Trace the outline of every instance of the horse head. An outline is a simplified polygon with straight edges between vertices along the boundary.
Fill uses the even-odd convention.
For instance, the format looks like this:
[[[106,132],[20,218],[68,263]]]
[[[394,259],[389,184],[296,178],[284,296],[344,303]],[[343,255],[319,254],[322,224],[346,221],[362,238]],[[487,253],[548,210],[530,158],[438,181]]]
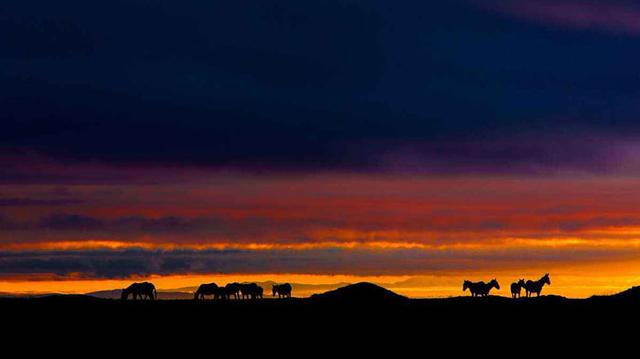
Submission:
[[[123,289],[121,295],[121,300],[127,300],[129,295],[129,291],[127,289]]]
[[[276,285],[272,285],[272,296],[276,296],[278,292],[277,287]]]
[[[467,288],[471,288],[470,287],[471,282],[468,280],[464,280],[463,285],[463,291],[466,291]]]
[[[493,278],[489,284],[499,290],[500,290],[500,287],[498,282],[494,277],[494,280]]]
[[[549,285],[551,285],[551,283],[550,278],[548,273],[546,273],[543,278],[543,283],[545,283]]]
[[[520,287],[524,287],[525,286],[525,282],[524,279],[519,279],[517,283]]]

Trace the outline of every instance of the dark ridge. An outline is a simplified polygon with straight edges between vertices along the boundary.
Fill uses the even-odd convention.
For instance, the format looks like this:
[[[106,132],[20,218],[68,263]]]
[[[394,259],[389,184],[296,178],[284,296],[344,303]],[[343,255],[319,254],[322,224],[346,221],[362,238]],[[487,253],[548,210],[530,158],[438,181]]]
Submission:
[[[600,295],[591,297],[591,299],[604,299],[606,298],[620,300],[640,300],[640,286],[635,286],[633,287],[618,293],[611,295]]]
[[[381,287],[372,283],[364,282],[360,282],[320,294],[314,294],[309,298],[314,301],[359,302],[397,302],[409,300],[408,298]]]

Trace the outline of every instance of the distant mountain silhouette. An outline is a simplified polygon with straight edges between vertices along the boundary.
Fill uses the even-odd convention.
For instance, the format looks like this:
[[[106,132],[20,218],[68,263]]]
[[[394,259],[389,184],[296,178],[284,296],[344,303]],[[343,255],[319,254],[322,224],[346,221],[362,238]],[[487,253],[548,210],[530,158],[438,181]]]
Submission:
[[[162,290],[158,291],[158,295],[159,299],[173,300],[180,299],[193,299],[193,293],[197,288],[194,287],[193,291],[177,291],[173,290],[165,291]],[[115,289],[111,290],[107,290],[91,292],[84,295],[97,298],[108,299],[120,299],[121,295],[121,289]]]
[[[408,298],[369,282],[361,282],[333,290],[320,294],[315,294],[311,296],[311,300],[315,301],[350,302],[361,302],[365,303],[378,302],[397,302],[409,300]]]

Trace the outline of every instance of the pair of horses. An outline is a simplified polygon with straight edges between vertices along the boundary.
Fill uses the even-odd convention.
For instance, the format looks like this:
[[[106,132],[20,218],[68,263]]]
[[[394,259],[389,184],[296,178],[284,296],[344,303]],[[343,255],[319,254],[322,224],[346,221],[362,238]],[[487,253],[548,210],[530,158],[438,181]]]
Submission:
[[[528,280],[525,283],[524,279],[521,279],[517,282],[511,284],[511,293],[513,298],[521,297],[521,289],[524,288],[526,297],[530,297],[534,293],[539,297],[542,289],[545,284],[552,285],[548,273],[536,281]]]
[[[152,283],[146,282],[140,283],[133,283],[128,287],[122,290],[121,297],[122,300],[127,300],[131,295],[134,300],[143,299],[153,300],[157,299],[157,292],[155,287]]]
[[[469,290],[472,296],[472,297],[481,296],[488,296],[492,288],[500,289],[500,286],[496,279],[492,279],[488,284],[482,281],[478,282],[472,282],[466,279],[463,283],[463,291]]]
[[[263,298],[263,288],[254,283],[229,283],[223,287],[218,286],[216,283],[201,284],[194,294],[194,300],[203,299],[207,296],[211,296],[215,299],[222,299],[227,300],[232,298],[237,299],[259,299]]]
[[[532,296],[534,292],[538,296],[539,296],[545,284],[551,285],[549,275],[548,273],[536,281],[529,280],[525,282],[523,278],[517,282],[511,284],[511,292],[513,298],[520,297],[521,289],[524,288],[527,296],[528,297]],[[500,291],[500,286],[496,279],[492,279],[490,282],[486,283],[482,281],[478,282],[473,282],[465,280],[463,284],[463,291],[470,290],[472,297],[481,296],[488,296],[491,289],[495,288]]]
[[[209,283],[207,284],[203,284],[199,286],[197,290],[194,294],[194,300],[203,299],[207,296],[211,296],[215,299],[228,299],[230,292],[224,287],[220,287],[215,283]]]

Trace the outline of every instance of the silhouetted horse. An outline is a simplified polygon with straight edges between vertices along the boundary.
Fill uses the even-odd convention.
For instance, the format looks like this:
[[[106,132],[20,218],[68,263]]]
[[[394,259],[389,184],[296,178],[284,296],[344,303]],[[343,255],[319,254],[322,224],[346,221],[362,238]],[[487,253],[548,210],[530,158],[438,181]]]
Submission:
[[[234,283],[236,282],[232,283],[228,283],[225,287],[225,294],[229,300],[232,296],[235,299],[240,299],[241,285],[240,283]]]
[[[524,279],[519,279],[518,282],[515,282],[511,284],[511,290],[512,298],[522,297],[521,296],[521,289],[524,287],[525,283]]]
[[[255,283],[242,283],[244,284],[240,284],[240,290],[242,299],[253,299],[262,298],[263,294],[263,289]]]
[[[272,295],[274,296],[278,295],[279,298],[283,298],[282,297],[286,298],[290,298],[291,297],[292,287],[289,283],[285,283],[283,284],[276,285],[275,283],[272,287]]]
[[[203,299],[205,299],[205,296],[213,296],[214,299],[218,299],[216,295],[217,294],[219,294],[219,288],[217,284],[215,283],[210,283],[206,284],[203,284],[199,286],[197,290],[194,294],[194,300]]]
[[[214,295],[214,299],[218,299],[225,300],[230,298],[230,295],[226,287],[217,287],[215,291],[213,295]]]
[[[545,284],[551,285],[549,275],[548,273],[543,276],[543,277],[536,281],[529,280],[525,283],[524,287],[526,292],[526,296],[529,297],[534,293],[538,296],[539,296],[541,292],[544,285]]]
[[[487,296],[492,288],[501,289],[496,279],[492,279],[488,284],[482,281],[478,282],[473,282],[465,280],[463,284],[463,291],[469,289],[473,297],[480,296]]]
[[[133,283],[128,287],[122,290],[121,299],[126,301],[131,294],[134,300],[148,298],[146,299],[152,300],[157,299],[157,292],[155,287],[152,283],[146,282],[140,283]]]

